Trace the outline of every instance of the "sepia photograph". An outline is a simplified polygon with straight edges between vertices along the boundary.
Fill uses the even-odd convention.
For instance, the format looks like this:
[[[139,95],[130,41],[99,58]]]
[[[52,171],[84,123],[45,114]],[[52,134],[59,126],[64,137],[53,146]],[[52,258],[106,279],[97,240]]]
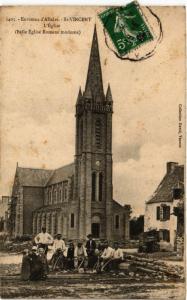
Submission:
[[[185,230],[184,225],[185,171],[185,39],[186,11],[184,6],[140,6],[135,0],[123,6],[4,6],[0,7],[1,33],[1,52],[0,149],[0,268],[1,287],[0,295],[2,299],[24,298],[69,299],[185,299]]]

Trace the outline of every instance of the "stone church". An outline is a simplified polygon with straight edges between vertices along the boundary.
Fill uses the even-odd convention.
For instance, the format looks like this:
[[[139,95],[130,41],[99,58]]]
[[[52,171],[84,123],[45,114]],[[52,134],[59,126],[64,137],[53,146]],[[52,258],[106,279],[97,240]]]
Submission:
[[[73,163],[54,170],[24,168],[17,166],[12,192],[12,205],[10,217],[12,235],[17,236],[28,234],[35,234],[40,232],[42,226],[46,226],[48,232],[54,235],[58,232],[62,233],[63,237],[69,239],[85,238],[91,232],[95,238],[106,238],[112,240],[116,239],[125,240],[129,240],[129,229],[130,205],[121,205],[113,199],[112,166],[112,126],[113,100],[109,84],[106,94],[104,93],[101,67],[96,28],[95,27],[92,43],[87,76],[85,87],[84,91],[79,90],[76,104],[76,129],[75,158]]]

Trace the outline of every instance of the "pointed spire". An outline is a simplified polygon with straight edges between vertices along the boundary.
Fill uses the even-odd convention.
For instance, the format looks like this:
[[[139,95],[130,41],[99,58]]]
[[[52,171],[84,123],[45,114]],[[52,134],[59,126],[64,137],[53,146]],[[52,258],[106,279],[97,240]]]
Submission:
[[[81,88],[80,86],[78,95],[77,100],[77,104],[79,102],[82,97],[82,93]]]
[[[112,102],[113,101],[111,91],[110,84],[108,84],[108,86],[106,94],[106,100]]]
[[[104,92],[103,90],[102,73],[100,59],[97,34],[96,27],[95,25],[92,43],[88,70],[86,84],[85,88],[85,92],[86,94],[89,88],[91,89],[92,96],[95,97],[96,95],[99,96],[101,102],[103,99]]]

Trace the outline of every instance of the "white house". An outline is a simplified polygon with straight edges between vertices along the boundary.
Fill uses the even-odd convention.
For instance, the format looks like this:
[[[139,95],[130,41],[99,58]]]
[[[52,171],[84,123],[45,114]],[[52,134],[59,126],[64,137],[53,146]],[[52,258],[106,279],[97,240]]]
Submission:
[[[177,217],[173,213],[173,207],[177,205],[177,204],[181,199],[184,192],[184,165],[179,165],[175,162],[167,162],[167,171],[163,179],[152,196],[146,203],[144,223],[144,231],[146,232],[152,229],[159,231],[159,235],[160,241],[164,241],[173,248],[175,247],[177,228]]]

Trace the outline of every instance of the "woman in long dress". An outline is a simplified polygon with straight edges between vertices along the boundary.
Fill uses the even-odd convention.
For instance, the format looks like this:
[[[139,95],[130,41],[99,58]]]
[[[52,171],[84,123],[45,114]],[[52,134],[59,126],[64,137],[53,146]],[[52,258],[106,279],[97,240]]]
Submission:
[[[21,279],[24,280],[29,280],[30,278],[30,264],[29,251],[30,250],[26,249],[23,251],[23,255],[21,269]]]
[[[38,256],[37,247],[33,245],[31,254],[29,255],[30,261],[30,280],[33,281],[41,280],[43,276],[43,263],[41,258],[39,254]]]

